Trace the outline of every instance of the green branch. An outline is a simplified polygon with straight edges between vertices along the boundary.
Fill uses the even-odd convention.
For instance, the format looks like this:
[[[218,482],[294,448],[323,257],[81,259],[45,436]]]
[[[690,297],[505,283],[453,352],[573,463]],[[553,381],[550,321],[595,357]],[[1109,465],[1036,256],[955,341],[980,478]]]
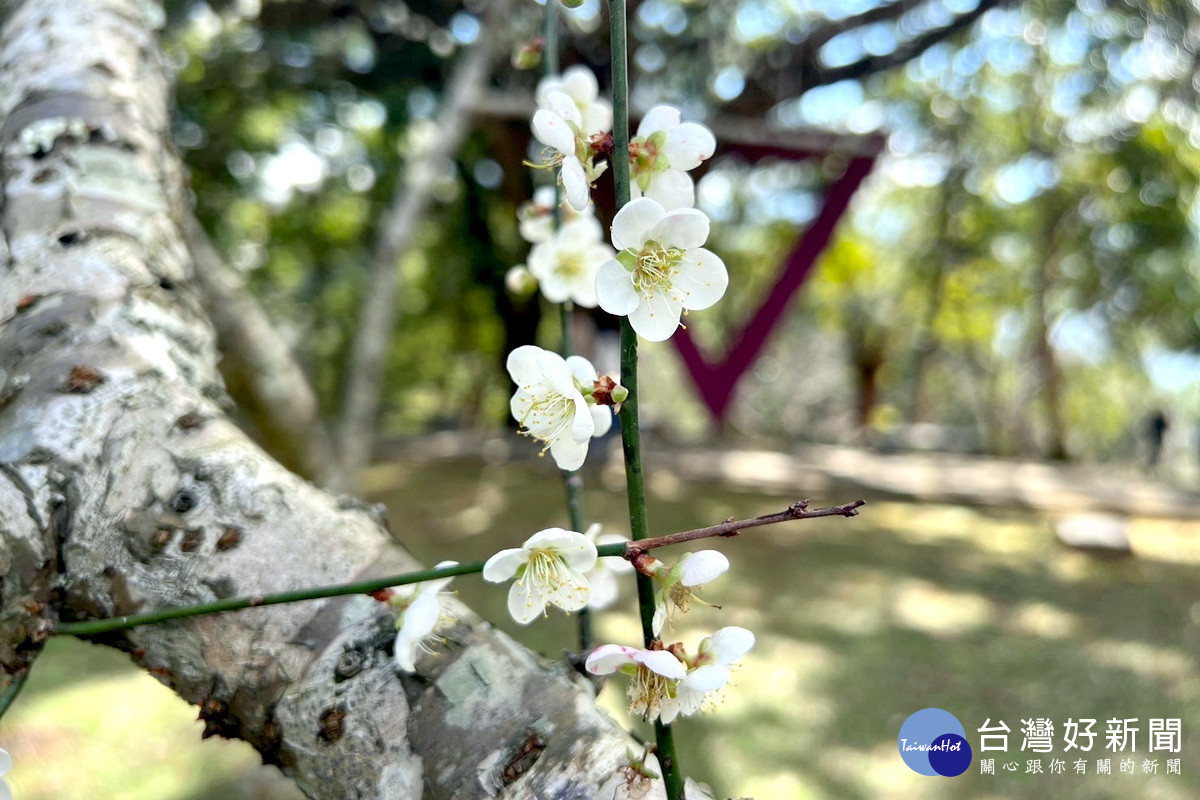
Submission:
[[[63,622],[56,625],[53,632],[60,635],[90,635],[171,620],[257,607],[356,594],[369,594],[383,589],[438,579],[482,572],[486,559],[445,567],[433,568],[362,581],[278,593],[226,599],[213,602],[118,617],[77,622]],[[781,512],[743,520],[729,521],[712,526],[641,540],[630,544],[616,543],[597,547],[598,557],[623,557],[633,562],[649,550],[704,538],[734,536],[741,530],[785,521],[830,516],[855,516],[862,500],[840,506],[810,510],[806,500],[796,503]]]

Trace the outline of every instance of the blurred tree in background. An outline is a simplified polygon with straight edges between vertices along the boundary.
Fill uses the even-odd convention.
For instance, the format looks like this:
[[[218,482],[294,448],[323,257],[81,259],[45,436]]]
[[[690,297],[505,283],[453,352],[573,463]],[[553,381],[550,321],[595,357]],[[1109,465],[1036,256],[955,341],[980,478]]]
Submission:
[[[732,417],[737,432],[753,437],[922,443],[911,432],[932,429],[936,446],[1061,457],[1109,458],[1132,455],[1144,417],[1161,406],[1182,418],[1200,415],[1200,283],[1193,212],[1200,162],[1196,72],[1200,59],[1200,23],[1190,2],[895,0],[890,3],[645,0],[634,5],[633,103],[674,102],[692,117],[759,117],[780,128],[816,126],[844,135],[889,134],[888,147],[783,327],[742,386]],[[517,0],[502,32],[483,30],[484,3],[300,0],[216,0],[173,3],[169,48],[179,72],[177,140],[188,162],[202,223],[287,335],[315,386],[325,417],[337,416],[373,244],[409,155],[444,133],[433,121],[457,57],[480,37],[503,37],[506,51],[539,35],[541,6]],[[540,318],[537,302],[508,295],[503,274],[525,258],[514,212],[531,187],[519,160],[529,157],[525,126],[482,117],[453,165],[442,169],[415,245],[399,258],[397,323],[387,361],[380,435],[501,424],[509,391],[502,354],[535,336]],[[812,220],[839,155],[787,163],[716,157],[699,183],[699,203],[716,220],[715,243],[734,275],[728,304],[688,323],[701,344],[715,348],[751,313],[799,231]],[[582,61],[606,76],[601,3],[589,0],[571,17],[566,63]],[[703,409],[691,399],[650,396],[647,412],[679,436],[706,429]],[[495,91],[530,91],[537,77],[498,60],[491,84]],[[670,348],[647,348],[654,368],[681,370]]]

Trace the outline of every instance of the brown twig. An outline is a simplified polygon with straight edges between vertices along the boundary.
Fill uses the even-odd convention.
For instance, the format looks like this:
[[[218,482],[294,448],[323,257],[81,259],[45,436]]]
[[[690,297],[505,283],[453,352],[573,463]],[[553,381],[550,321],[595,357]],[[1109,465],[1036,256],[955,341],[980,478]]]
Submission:
[[[636,566],[638,559],[651,549],[683,543],[703,538],[736,536],[744,529],[757,527],[795,520],[835,516],[850,517],[857,516],[858,509],[867,502],[860,499],[842,505],[811,509],[809,500],[797,501],[783,511],[743,520],[727,520],[720,524],[662,536],[637,540],[626,545],[624,557]]]

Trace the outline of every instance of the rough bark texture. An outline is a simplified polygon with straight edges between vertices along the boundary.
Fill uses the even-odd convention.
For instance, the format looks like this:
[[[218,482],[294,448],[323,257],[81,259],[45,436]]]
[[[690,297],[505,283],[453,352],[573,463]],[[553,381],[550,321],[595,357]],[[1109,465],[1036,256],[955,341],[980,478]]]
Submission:
[[[180,166],[167,140],[169,81],[153,31],[163,20],[160,6],[146,0],[31,0],[12,9],[0,38],[0,179],[3,185],[0,250],[0,663],[9,675],[27,669],[52,620],[98,617],[347,579],[411,566],[411,559],[392,548],[377,510],[318,491],[270,459],[225,418],[214,341],[179,225]],[[315,798],[621,798],[628,737],[595,708],[589,684],[562,665],[545,663],[462,610],[439,653],[421,658],[419,675],[399,677],[391,663],[392,620],[382,605],[365,596],[251,610],[141,628],[103,636],[200,708],[209,733],[245,738]]]

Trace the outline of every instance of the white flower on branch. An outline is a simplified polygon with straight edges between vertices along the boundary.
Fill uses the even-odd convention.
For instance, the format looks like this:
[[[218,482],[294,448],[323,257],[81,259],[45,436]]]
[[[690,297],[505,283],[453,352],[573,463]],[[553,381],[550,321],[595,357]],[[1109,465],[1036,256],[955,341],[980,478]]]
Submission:
[[[576,355],[565,359],[555,353],[527,344],[512,351],[507,360],[507,369],[517,388],[510,402],[511,413],[523,428],[522,432],[544,443],[543,452],[549,450],[557,465],[564,470],[578,469],[585,460],[591,438],[604,435],[611,427],[612,415],[608,408],[589,404],[598,375],[588,360]]]
[[[630,712],[641,716],[648,721],[658,717],[664,702],[669,701],[679,681],[686,677],[686,666],[672,651],[660,649],[648,650],[613,644],[607,644],[596,648],[586,659],[585,668],[594,674],[605,675],[619,671],[633,678],[627,690]]]
[[[539,81],[535,91],[535,99],[539,107],[547,108],[551,107],[549,98],[552,93],[559,92],[569,97],[575,104],[581,120],[580,126],[583,134],[588,137],[611,131],[613,122],[613,111],[610,103],[599,96],[599,84],[593,73],[586,67],[578,65],[567,68],[560,76],[548,76]]]
[[[546,612],[547,605],[554,605],[568,612],[584,609],[590,598],[590,585],[585,574],[595,566],[597,555],[595,544],[584,534],[559,528],[551,528],[538,532],[525,541],[522,547],[502,550],[487,560],[482,573],[484,581],[500,583],[516,577],[508,595],[508,611],[519,624],[527,624]]]
[[[559,177],[569,204],[580,212],[588,206],[590,185],[601,175],[607,165],[595,163],[596,148],[605,146],[612,123],[611,105],[598,97],[598,84],[590,71],[582,67],[573,67],[557,78],[544,78],[536,93],[538,108],[533,117],[531,127],[533,134],[546,148],[542,167],[560,169]]]
[[[646,196],[658,202],[668,210],[690,207],[695,205],[695,192],[693,180],[688,173],[713,155],[716,145],[715,137],[708,128],[698,123],[681,122],[680,110],[666,105],[659,105],[650,109],[639,125],[636,137],[630,142],[631,190],[633,197]]]
[[[684,554],[663,578],[661,570],[656,577],[663,582],[656,596],[656,607],[653,619],[653,634],[660,637],[663,629],[676,615],[686,613],[692,600],[707,604],[695,595],[698,588],[725,573],[729,568],[729,561],[723,553],[715,550],[704,550]]]
[[[614,251],[602,241],[602,229],[593,216],[582,215],[566,223],[548,240],[534,245],[528,257],[528,270],[537,280],[543,295],[551,302],[562,303],[569,300],[582,307],[592,308],[596,307],[595,283],[596,275],[601,265],[615,256]]]
[[[648,650],[612,644],[599,646],[586,658],[585,668],[594,674],[605,675],[619,671],[633,678],[626,692],[630,700],[629,711],[648,721],[658,718],[667,725],[681,715],[691,715],[702,709],[730,680],[733,665],[753,647],[756,637],[744,628],[731,626],[720,629],[701,642],[696,656],[689,658],[678,643],[664,649],[658,644]]]
[[[755,642],[755,635],[745,628],[731,626],[720,629],[700,643],[697,657],[689,659],[687,674],[676,686],[673,694],[664,700],[661,706],[660,719],[665,724],[669,724],[679,715],[690,716],[701,710],[729,681],[732,676],[731,667],[751,649]]]
[[[400,611],[397,621],[397,633],[394,646],[394,656],[397,666],[404,671],[411,673],[416,671],[415,660],[419,651],[432,652],[429,646],[430,640],[436,639],[435,630],[449,619],[441,607],[440,591],[452,581],[452,576],[410,585],[395,587],[389,590],[388,602]],[[437,564],[436,569],[458,565],[457,561],[444,561]]]
[[[612,226],[612,242],[618,253],[617,258],[604,263],[597,274],[596,293],[599,306],[611,314],[628,317],[635,331],[646,340],[659,341],[667,340],[678,327],[682,311],[709,308],[722,297],[728,285],[728,276],[723,260],[702,246],[707,239],[710,225],[708,217],[696,209],[685,208],[669,212],[655,200],[643,197],[626,204],[615,215]]]

